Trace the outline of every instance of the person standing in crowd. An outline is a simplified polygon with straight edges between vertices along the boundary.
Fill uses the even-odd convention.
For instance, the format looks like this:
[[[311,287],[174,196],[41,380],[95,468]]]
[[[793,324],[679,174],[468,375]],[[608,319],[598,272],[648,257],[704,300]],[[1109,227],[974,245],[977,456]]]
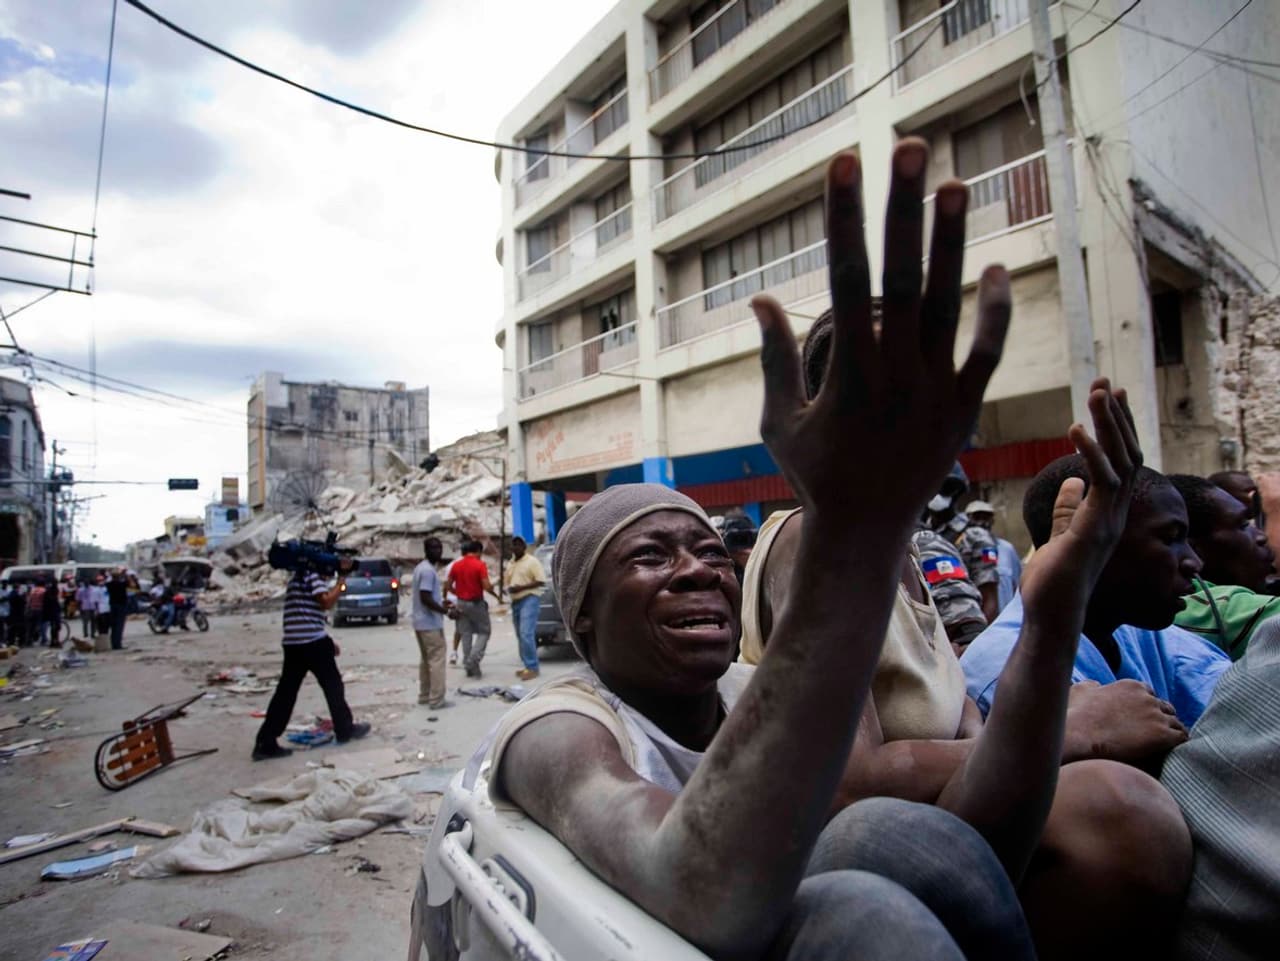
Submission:
[[[87,640],[95,638],[97,634],[96,625],[96,599],[94,595],[92,584],[86,580],[80,581],[75,594],[75,598],[81,620],[82,638]]]
[[[26,601],[26,635],[28,644],[38,644],[43,642],[43,601],[46,589],[42,579],[36,579],[28,590]]]
[[[466,675],[477,678],[482,676],[480,665],[484,655],[491,632],[489,613],[483,593],[488,592],[497,601],[502,601],[490,582],[487,566],[481,558],[482,546],[476,539],[463,544],[463,555],[453,564],[446,587],[446,593],[454,593],[459,599],[454,609],[458,618]]]
[[[413,625],[420,652],[419,693],[417,702],[435,710],[453,706],[446,698],[444,618],[447,612],[443,598],[441,581],[437,569],[443,555],[442,543],[438,538],[432,537],[423,541],[424,560],[415,567],[412,577],[412,613]]]
[[[8,589],[9,610],[8,615],[8,643],[18,646],[24,646],[28,639],[25,611],[26,607],[26,595],[22,586],[17,584],[11,584]]]
[[[982,613],[987,623],[993,622],[1000,610],[999,596],[998,551],[994,538],[988,530],[972,522],[966,513],[955,508],[955,500],[969,490],[968,478],[960,464],[956,462],[937,495],[928,504],[927,524],[955,545],[971,581],[980,592]]]
[[[445,592],[444,601],[448,616],[453,625],[451,648],[447,662],[455,667],[458,663],[458,655],[461,639],[461,629],[456,613],[453,609],[456,605],[458,599],[456,595],[451,592]],[[444,583],[450,583],[450,576],[458,558],[454,558],[445,567],[442,575]]]
[[[57,581],[51,579],[46,588],[42,600],[42,616],[41,635],[42,643],[49,644],[56,647],[61,645],[59,637],[62,620],[62,610],[60,593]]]
[[[744,572],[758,539],[759,533],[755,525],[748,516],[726,518],[721,533],[726,548],[729,552],[734,565],[734,574],[741,586],[744,580]]]
[[[294,571],[286,587],[283,621],[283,668],[252,751],[253,761],[289,756],[293,751],[278,744],[278,738],[284,733],[296,703],[297,694],[307,673],[312,673],[322,688],[329,709],[335,739],[339,744],[365,737],[370,731],[370,723],[354,721],[345,697],[343,681],[336,660],[340,650],[328,633],[324,612],[335,605],[345,585],[345,579],[354,562],[349,558],[342,558],[335,583],[330,588],[315,571],[301,569]]]
[[[92,588],[97,634],[107,634],[110,630],[110,605],[109,596],[106,589],[104,576],[100,574],[95,577]]]
[[[912,548],[918,556],[919,564],[933,602],[942,621],[945,632],[955,653],[958,657],[973,639],[986,629],[988,622],[983,612],[982,595],[972,581],[955,545],[922,521],[911,537]]]
[[[113,650],[123,650],[123,636],[129,609],[129,587],[125,569],[117,567],[106,587],[110,620],[110,645]]]
[[[523,667],[515,673],[522,682],[536,679],[539,675],[539,664],[536,633],[541,594],[546,582],[546,574],[539,560],[527,550],[527,544],[523,538],[515,535],[511,542],[513,560],[504,573],[504,589],[510,599],[514,626]]]
[[[965,511],[972,524],[991,532],[997,548],[998,596],[998,605],[1001,610],[1010,602],[1017,591],[1022,574],[1022,561],[1015,548],[1009,541],[995,535],[993,531],[994,519],[994,508],[987,501],[975,500],[967,505]]]

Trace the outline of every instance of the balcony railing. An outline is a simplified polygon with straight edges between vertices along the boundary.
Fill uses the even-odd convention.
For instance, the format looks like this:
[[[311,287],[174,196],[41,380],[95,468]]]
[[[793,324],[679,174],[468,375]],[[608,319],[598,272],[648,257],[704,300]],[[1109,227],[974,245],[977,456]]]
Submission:
[[[762,166],[772,157],[813,136],[835,115],[852,112],[852,64],[772,113],[716,149],[721,152],[700,158],[659,183],[652,191],[655,222],[660,222],[730,185],[752,170]],[[731,179],[723,176],[731,170],[737,170],[737,176]]]
[[[900,88],[921,78],[988,41],[1027,21],[1029,0],[953,0],[938,10],[907,28],[892,39],[890,53],[893,65],[903,64],[895,75],[895,86]]]
[[[550,286],[570,273],[575,266],[585,266],[630,236],[632,228],[632,204],[627,204],[594,224],[519,271],[517,277],[518,299],[523,300],[535,293]]]
[[[735,0],[718,11],[709,19],[694,30],[676,46],[662,56],[649,72],[649,96],[651,105],[683,83],[700,65],[713,56],[739,34],[748,29],[782,0]]]
[[[639,357],[636,336],[637,322],[629,323],[527,365],[518,371],[519,396],[522,400],[634,362]]]
[[[537,159],[534,154],[526,154],[527,164],[526,169],[517,179],[515,184],[517,206],[522,205],[542,191],[547,185],[576,162],[580,158],[553,156],[543,156]],[[627,93],[625,88],[604,104],[574,128],[561,140],[547,149],[549,154],[569,153],[582,154],[590,153],[596,145],[596,121],[617,105],[626,103]],[[610,132],[610,136],[619,129],[623,129],[621,125]]]
[[[822,240],[730,280],[713,286],[658,310],[659,349],[664,349],[747,320],[752,316],[746,299],[760,292],[768,292],[785,305],[825,293],[828,289],[826,273],[827,258],[826,241]]]
[[[966,219],[966,246],[1050,219],[1053,213],[1050,199],[1044,149],[965,181],[969,189],[969,201]],[[932,231],[934,195],[925,198],[926,231]]]

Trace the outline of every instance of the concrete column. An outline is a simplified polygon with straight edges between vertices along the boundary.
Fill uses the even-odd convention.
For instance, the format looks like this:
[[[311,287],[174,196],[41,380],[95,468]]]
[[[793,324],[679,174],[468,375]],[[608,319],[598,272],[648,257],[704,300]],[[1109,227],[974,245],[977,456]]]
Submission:
[[[509,492],[513,524],[513,535],[521,537],[528,543],[536,543],[536,534],[534,519],[532,489],[529,483],[521,481],[510,485]]]
[[[855,108],[860,119],[858,149],[863,171],[863,191],[866,216],[866,240],[873,293],[880,293],[883,264],[883,218],[889,183],[890,163],[897,137],[890,123],[869,123],[870,118],[893,116],[890,106],[895,81],[891,78],[859,99]],[[853,54],[855,92],[866,89],[890,68],[889,40],[897,31],[897,4],[888,0],[859,0],[848,4]]]
[[[552,544],[556,541],[559,531],[564,525],[567,519],[566,503],[564,492],[549,491],[544,494],[545,500],[544,506],[546,526],[547,542]]]

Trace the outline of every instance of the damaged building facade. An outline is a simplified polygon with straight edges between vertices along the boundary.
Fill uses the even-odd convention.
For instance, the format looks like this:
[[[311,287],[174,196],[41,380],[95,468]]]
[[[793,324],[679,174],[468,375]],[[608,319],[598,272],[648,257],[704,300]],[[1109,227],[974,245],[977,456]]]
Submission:
[[[386,478],[388,469],[418,464],[429,452],[429,388],[408,390],[403,382],[388,381],[383,388],[352,387],[333,381],[310,383],[287,381],[280,372],[266,371],[255,380],[247,404],[248,506],[255,515],[270,509],[272,493],[289,477],[325,476],[368,487]]]
[[[8,378],[0,378],[0,567],[43,561],[49,533],[47,504],[49,492],[44,469],[45,439],[33,393],[26,383]]]
[[[1064,437],[1073,410],[1067,332],[1062,316],[1055,223],[1039,121],[1028,0],[713,0],[621,0],[502,122],[496,139],[594,158],[501,154],[495,167],[503,199],[497,255],[504,268],[505,306],[496,339],[503,351],[504,405],[517,533],[532,537],[534,493],[544,491],[550,536],[564,517],[564,501],[623,481],[648,480],[674,485],[714,512],[740,508],[758,519],[792,497],[757,434],[762,390],[750,296],[768,290],[787,306],[800,336],[829,303],[821,194],[825,164],[839,149],[858,149],[864,165],[872,276],[877,287],[884,246],[879,230],[893,145],[908,134],[931,143],[928,191],[954,176],[971,187],[959,351],[967,350],[979,270],[998,261],[1010,269],[1015,300],[1013,327],[965,462],[977,491],[1001,510],[1004,535],[1026,547],[1018,514],[1025,485],[1041,466],[1070,448]],[[1054,4],[1049,10],[1064,98],[1097,370],[1128,388],[1149,464],[1171,472],[1269,466],[1280,460],[1280,427],[1272,410],[1279,366],[1274,293],[1280,266],[1265,204],[1280,182],[1280,92],[1236,64],[1187,54],[1225,19],[1215,4],[1168,0],[1157,7],[1139,6],[1102,34],[1121,6]],[[1261,59],[1280,28],[1280,6],[1256,3],[1214,37],[1213,50]],[[689,154],[757,143],[757,147],[698,158]],[[629,154],[671,158],[619,163],[606,158]]]

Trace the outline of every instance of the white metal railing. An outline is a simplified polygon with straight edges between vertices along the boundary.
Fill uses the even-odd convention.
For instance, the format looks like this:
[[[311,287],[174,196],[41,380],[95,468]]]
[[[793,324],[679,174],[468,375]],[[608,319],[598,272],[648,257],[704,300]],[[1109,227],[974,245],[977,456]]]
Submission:
[[[525,399],[539,394],[633,362],[639,357],[636,336],[637,322],[633,321],[531,363],[518,371],[519,399]]]
[[[731,40],[744,31],[782,0],[735,0],[727,4],[660,58],[649,71],[649,98],[652,105],[687,79],[695,69],[721,49]],[[721,37],[722,28],[735,31],[728,39]],[[709,50],[702,52],[714,38],[715,45]]]
[[[543,156],[537,160],[533,154],[526,154],[527,162],[526,170],[517,178],[515,185],[517,204],[522,204],[538,193],[554,179],[577,161],[576,157]],[[624,88],[569,132],[558,142],[547,149],[548,154],[569,153],[590,153],[596,145],[595,132],[595,121],[618,104],[626,102],[627,92]],[[622,128],[623,124],[610,133]]]
[[[745,301],[754,294],[767,291],[785,305],[826,292],[827,249],[825,239],[745,273],[656,310],[660,349],[668,348],[702,335],[731,326],[750,318],[751,312]]]
[[[1043,149],[964,181],[969,189],[969,200],[966,218],[966,246],[1027,226],[1049,220],[1053,214],[1045,162],[1045,153]],[[930,194],[925,200],[925,228],[927,237],[932,229],[935,196]]]
[[[550,286],[570,273],[575,263],[581,266],[592,261],[630,235],[632,227],[632,204],[628,203],[590,226],[520,270],[517,275],[518,299],[523,300],[535,292]]]
[[[849,65],[781,107],[717,148],[721,152],[699,158],[657,184],[652,190],[654,222],[660,222],[738,180],[727,181],[721,178],[730,170],[738,170],[740,177],[765,161],[747,165],[753,159],[793,146],[816,133],[822,122],[835,115],[851,102],[853,91],[852,76],[853,66]]]
[[[895,88],[901,88],[1026,21],[1029,16],[1029,0],[952,0],[944,6],[900,32],[890,42],[890,55],[893,66],[903,65],[895,74]]]

